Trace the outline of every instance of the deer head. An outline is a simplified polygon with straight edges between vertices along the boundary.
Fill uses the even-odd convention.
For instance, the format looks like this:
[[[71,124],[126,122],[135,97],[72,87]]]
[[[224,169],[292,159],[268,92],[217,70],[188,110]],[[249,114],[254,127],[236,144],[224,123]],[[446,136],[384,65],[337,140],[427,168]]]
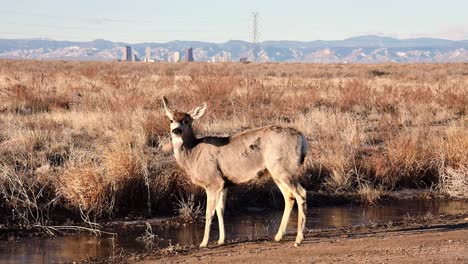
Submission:
[[[173,143],[179,143],[187,142],[191,140],[194,140],[194,136],[192,126],[193,121],[198,119],[202,117],[206,112],[207,104],[203,103],[197,107],[196,107],[187,113],[183,112],[175,111],[169,108],[169,103],[166,97],[164,95],[162,98],[166,116],[170,119],[170,128],[171,136]]]

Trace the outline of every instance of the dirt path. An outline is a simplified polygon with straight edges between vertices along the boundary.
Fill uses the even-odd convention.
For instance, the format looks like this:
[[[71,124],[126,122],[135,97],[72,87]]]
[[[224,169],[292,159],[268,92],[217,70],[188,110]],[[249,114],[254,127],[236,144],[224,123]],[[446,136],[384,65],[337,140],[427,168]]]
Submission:
[[[292,263],[468,263],[468,218],[457,219],[444,223],[428,224],[421,223],[395,228],[360,228],[349,230],[331,230],[313,231],[306,238],[303,245],[297,248],[293,247],[293,237],[288,237],[285,242],[279,243],[268,241],[246,242],[230,244],[223,246],[213,246],[208,249],[183,251],[176,254],[157,256],[139,263],[145,264],[154,263]]]

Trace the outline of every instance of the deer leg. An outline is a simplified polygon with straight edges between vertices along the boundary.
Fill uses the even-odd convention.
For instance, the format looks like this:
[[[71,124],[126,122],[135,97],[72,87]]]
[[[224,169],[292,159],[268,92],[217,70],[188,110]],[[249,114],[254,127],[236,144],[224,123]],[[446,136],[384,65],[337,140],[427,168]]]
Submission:
[[[200,245],[200,247],[206,247],[208,243],[211,223],[215,212],[215,208],[219,198],[222,188],[221,190],[213,189],[206,189],[207,200],[206,211],[206,220],[205,225],[204,236],[202,241]]]
[[[276,235],[275,236],[275,241],[281,241],[286,231],[287,226],[290,216],[292,210],[294,205],[294,197],[291,193],[286,186],[285,186],[279,181],[275,181],[280,190],[283,195],[285,204],[284,210],[280,226]]]
[[[298,221],[298,234],[295,242],[295,246],[301,244],[304,238],[304,234],[306,219],[307,208],[306,199],[306,190],[298,183],[296,187],[297,189],[297,197],[301,197],[300,198],[296,198],[298,202],[299,214],[301,217],[303,219]]]
[[[294,196],[297,202],[298,206],[298,224],[296,240],[294,245],[297,246],[301,244],[304,238],[304,234],[306,219],[306,208],[307,210],[306,201],[306,193],[305,189],[298,183],[293,184],[291,180],[287,181],[282,182],[290,191]]]
[[[270,166],[269,170],[273,178],[276,182],[280,182],[282,186],[288,190],[290,194],[294,197],[298,205],[298,227],[296,239],[294,245],[297,246],[302,243],[304,237],[304,233],[306,218],[306,192],[305,190],[293,176],[292,172],[280,164],[277,163]]]
[[[218,245],[220,245],[224,244],[225,240],[225,234],[224,221],[223,214],[224,216],[225,203],[227,194],[227,190],[225,187],[221,192],[216,207],[216,211],[218,220],[219,228],[219,236]]]

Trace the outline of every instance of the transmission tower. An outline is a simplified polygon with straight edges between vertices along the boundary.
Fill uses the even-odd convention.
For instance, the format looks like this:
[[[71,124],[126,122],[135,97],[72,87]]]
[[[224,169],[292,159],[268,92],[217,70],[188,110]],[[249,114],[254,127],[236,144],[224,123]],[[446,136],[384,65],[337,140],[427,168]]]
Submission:
[[[261,49],[260,44],[260,40],[259,21],[259,13],[257,12],[253,12],[252,15],[252,43],[251,52],[252,58],[254,62],[259,62],[260,60],[260,53]]]

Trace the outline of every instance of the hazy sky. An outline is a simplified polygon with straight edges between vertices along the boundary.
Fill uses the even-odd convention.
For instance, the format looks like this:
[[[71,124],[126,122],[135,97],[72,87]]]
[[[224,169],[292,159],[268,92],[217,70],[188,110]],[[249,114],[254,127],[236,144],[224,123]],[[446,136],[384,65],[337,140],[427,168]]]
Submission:
[[[404,38],[409,37],[438,37],[452,39],[468,39],[468,0],[445,0],[441,1],[427,0],[390,0],[386,1],[372,0],[323,0],[317,1],[295,0],[233,0],[229,1],[201,0],[194,1],[160,0],[78,0],[74,1],[62,0],[0,0],[0,38],[47,38],[86,41],[100,38],[131,43],[146,42],[165,42],[173,40],[192,40],[222,42],[233,39],[250,40],[251,13],[257,10],[260,14],[261,40],[300,40],[305,41],[321,39],[327,40],[342,39],[358,35],[373,34]]]

